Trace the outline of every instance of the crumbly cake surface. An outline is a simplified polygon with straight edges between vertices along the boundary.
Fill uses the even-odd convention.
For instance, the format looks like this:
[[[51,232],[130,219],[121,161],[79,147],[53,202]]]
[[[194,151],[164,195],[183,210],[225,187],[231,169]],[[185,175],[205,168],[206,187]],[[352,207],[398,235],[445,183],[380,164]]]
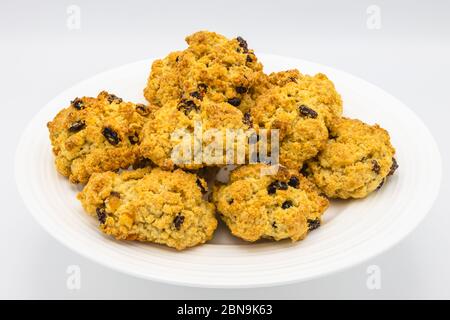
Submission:
[[[216,186],[213,193],[213,198],[221,217],[229,228],[232,234],[247,241],[255,241],[262,238],[280,240],[289,238],[293,241],[301,240],[312,230],[320,226],[322,215],[328,206],[328,200],[319,194],[318,190],[311,182],[295,171],[280,167],[276,175],[261,175],[261,169],[268,166],[262,164],[256,164],[239,167],[231,173],[229,184]]]
[[[330,138],[325,147],[314,160],[308,162],[306,173],[312,180],[328,197],[345,199],[350,198],[362,198],[383,185],[388,176],[392,175],[399,165],[394,158],[395,150],[392,146],[388,132],[376,124],[372,126],[364,123],[359,120],[343,118],[334,121],[330,129]]]
[[[153,107],[124,101],[116,96],[103,91],[96,98],[90,97],[77,98],[72,101],[70,106],[60,111],[52,121],[48,123],[48,127],[55,157],[55,162],[58,172],[69,179],[73,183],[86,183],[92,173],[127,168],[135,162],[138,156],[137,147],[142,137],[141,133],[142,127],[153,111]]]
[[[283,165],[293,169],[300,169],[305,161],[315,156],[325,144],[328,137],[328,133],[324,118],[315,104],[309,103],[298,98],[299,90],[295,83],[293,82],[282,87],[278,86],[274,86],[258,98],[255,106],[251,111],[252,120],[257,129],[277,129],[279,134],[279,145],[280,163]]]
[[[319,73],[313,76],[301,74],[296,68],[290,70],[282,71],[260,76],[255,89],[256,93],[254,97],[258,97],[265,94],[268,90],[270,95],[270,89],[276,87],[282,88],[287,86],[291,100],[308,105],[311,104],[321,113],[327,125],[335,118],[341,116],[343,111],[343,104],[340,94],[337,92],[333,82],[328,79],[326,75]]]
[[[211,239],[217,226],[217,221],[214,214],[215,210],[214,205],[203,199],[203,195],[207,192],[207,185],[205,181],[194,174],[188,173],[181,170],[169,171],[164,171],[159,168],[146,168],[133,171],[125,171],[119,174],[113,172],[97,173],[93,174],[89,182],[78,196],[84,208],[89,214],[98,217],[101,231],[120,240],[135,240],[163,244],[180,250],[201,244]]]
[[[209,165],[224,165],[226,160],[226,146],[235,150],[237,155],[236,138],[233,144],[226,144],[226,130],[242,130],[243,134],[249,127],[243,113],[238,109],[224,102],[215,102],[206,98],[196,104],[189,104],[184,102],[176,103],[172,102],[167,104],[154,112],[154,117],[147,122],[143,131],[143,139],[140,148],[140,153],[145,157],[151,160],[160,167],[171,170],[176,166],[186,169],[197,169]],[[209,146],[213,146],[212,141],[216,141],[210,128],[221,133],[224,149],[218,154],[207,152]],[[198,142],[204,155],[198,159],[193,157],[201,151],[194,144],[194,140]],[[177,153],[183,156],[187,154],[191,151],[191,155],[186,157],[186,162],[181,158],[177,160]],[[184,146],[189,146],[188,151],[183,153]],[[201,130],[197,128],[201,124]],[[180,134],[171,135],[176,132]],[[198,140],[203,137],[202,141]]]
[[[163,59],[154,61],[144,94],[147,100],[153,104],[163,106],[172,101],[192,101],[196,104],[205,97],[215,102],[225,102],[244,111],[248,110],[254,102],[251,98],[253,88],[262,72],[262,66],[258,61],[253,51],[249,49],[246,41],[240,37],[229,39],[214,32],[200,31],[185,38],[189,48],[182,51],[173,52]]]

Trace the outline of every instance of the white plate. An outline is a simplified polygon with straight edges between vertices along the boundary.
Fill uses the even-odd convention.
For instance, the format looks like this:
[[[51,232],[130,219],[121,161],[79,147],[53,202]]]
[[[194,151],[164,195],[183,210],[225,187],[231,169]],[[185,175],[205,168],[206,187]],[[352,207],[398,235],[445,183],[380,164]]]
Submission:
[[[143,102],[142,91],[145,85],[152,60],[141,61],[99,74],[65,91],[48,103],[30,123],[24,133],[17,150],[15,171],[18,188],[27,207],[41,225],[58,240],[80,254],[113,269],[142,278],[182,285],[208,287],[251,287],[283,284],[315,278],[358,264],[386,250],[403,238],[416,227],[428,212],[438,193],[441,176],[441,159],[436,144],[426,127],[416,115],[399,101],[379,88],[344,72],[310,62],[271,55],[259,54],[267,72],[297,67],[304,73],[324,72],[333,80],[344,101],[344,114],[371,123],[379,123],[390,132],[400,168],[382,189],[363,200],[334,202],[326,213],[323,225],[304,240],[293,244],[289,242],[248,244],[232,238],[223,226],[217,232],[213,241],[205,245],[180,252],[158,245],[116,241],[101,234],[97,229],[97,221],[84,213],[75,196],[79,189],[55,172],[46,124],[51,119],[76,96],[90,95],[95,96],[101,90],[107,90],[127,100]]]

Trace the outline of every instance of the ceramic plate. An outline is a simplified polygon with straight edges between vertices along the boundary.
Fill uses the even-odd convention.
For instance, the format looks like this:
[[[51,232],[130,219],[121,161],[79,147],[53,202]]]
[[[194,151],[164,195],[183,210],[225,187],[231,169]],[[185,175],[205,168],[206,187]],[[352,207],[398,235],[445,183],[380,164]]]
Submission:
[[[62,107],[66,107],[73,98],[79,96],[96,96],[99,91],[106,90],[130,101],[145,102],[142,93],[153,59],[133,63],[97,75],[63,92],[43,107],[26,128],[17,150],[15,171],[18,188],[28,209],[42,226],[59,241],[80,254],[115,270],[147,279],[182,285],[208,287],[252,287],[277,285],[307,280],[341,270],[362,262],[386,250],[402,239],[418,225],[430,209],[438,193],[441,176],[441,160],[436,144],[426,127],[416,115],[397,99],[377,87],[347,73],[306,61],[271,55],[260,54],[259,58],[263,63],[267,72],[295,68],[309,74],[323,72],[334,82],[344,101],[344,114],[371,123],[378,123],[389,131],[397,152],[396,157],[400,166],[396,173],[382,189],[361,200],[333,202],[325,214],[323,225],[301,242],[293,243],[289,241],[249,244],[233,238],[221,224],[213,240],[207,244],[181,252],[163,246],[133,242],[120,242],[103,235],[97,230],[98,222],[83,212],[82,207],[75,197],[80,187],[73,186],[55,171],[46,125]]]

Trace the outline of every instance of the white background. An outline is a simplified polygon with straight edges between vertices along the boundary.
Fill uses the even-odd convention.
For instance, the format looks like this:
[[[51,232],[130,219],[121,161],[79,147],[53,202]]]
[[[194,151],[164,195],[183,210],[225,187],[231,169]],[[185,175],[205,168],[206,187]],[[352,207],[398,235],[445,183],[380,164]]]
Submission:
[[[173,1],[12,1],[2,0],[0,4],[0,58],[1,118],[0,131],[2,139],[0,165],[3,169],[0,181],[1,208],[0,239],[0,298],[70,298],[202,299],[251,299],[360,298],[364,299],[401,298],[450,298],[450,209],[448,200],[450,179],[447,164],[450,159],[448,119],[450,115],[450,1],[298,1]],[[305,59],[338,68],[363,78],[381,87],[401,100],[418,114],[430,129],[438,143],[443,158],[444,170],[440,196],[424,222],[409,236],[394,248],[364,264],[340,273],[312,281],[287,286],[259,289],[229,290],[186,288],[146,281],[115,272],[85,259],[56,242],[35,222],[22,203],[15,186],[13,171],[15,150],[22,131],[36,112],[52,98],[66,88],[99,72],[151,56],[163,56],[169,52],[184,47],[184,36],[201,29],[220,32],[230,37],[242,35],[256,52],[272,53]],[[73,3],[81,8],[81,30],[68,30],[66,9]],[[381,290],[369,290],[366,285],[368,266],[373,264],[381,267]],[[81,290],[68,290],[66,269],[70,265],[79,265],[81,269]],[[367,29],[367,7],[377,4],[381,10],[381,30]]]

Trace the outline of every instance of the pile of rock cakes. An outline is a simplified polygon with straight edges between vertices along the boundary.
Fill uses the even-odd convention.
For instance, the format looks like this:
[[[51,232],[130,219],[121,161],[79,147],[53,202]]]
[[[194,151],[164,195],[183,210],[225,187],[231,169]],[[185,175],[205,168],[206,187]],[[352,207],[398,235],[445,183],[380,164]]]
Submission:
[[[72,183],[85,185],[77,196],[86,212],[97,218],[102,232],[119,240],[134,240],[162,244],[181,250],[205,243],[213,237],[219,219],[223,220],[233,235],[247,241],[254,242],[261,239],[299,241],[321,225],[322,216],[329,205],[329,199],[363,198],[382,187],[398,167],[388,132],[378,125],[369,125],[359,120],[343,117],[343,102],[333,83],[324,74],[306,75],[295,69],[265,74],[261,63],[242,37],[230,39],[213,32],[201,31],[186,37],[187,49],[170,53],[164,58],[153,62],[144,93],[147,104],[128,102],[111,93],[102,90],[97,97],[77,97],[48,124],[57,171]],[[248,149],[244,149],[246,162],[234,166],[226,183],[206,178],[227,165],[226,150],[215,156],[224,161],[211,164],[207,157],[197,157],[198,161],[177,161],[172,155],[181,142],[173,138],[173,133],[180,129],[205,149],[211,141],[194,133],[197,122],[204,130],[213,129],[222,134],[233,129],[242,132],[278,131],[279,162],[272,174],[261,174],[274,167],[271,163],[250,161]]]

